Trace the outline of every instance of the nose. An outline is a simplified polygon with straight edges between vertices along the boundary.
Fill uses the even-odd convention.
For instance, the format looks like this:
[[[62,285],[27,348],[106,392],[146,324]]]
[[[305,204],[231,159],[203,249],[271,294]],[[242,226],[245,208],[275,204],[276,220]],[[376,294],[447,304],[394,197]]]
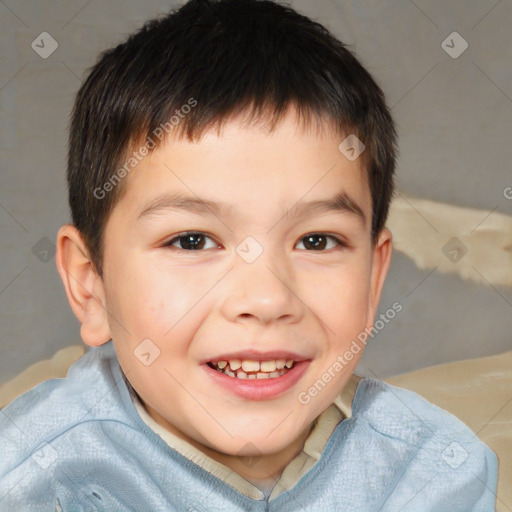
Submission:
[[[304,304],[293,290],[293,273],[290,267],[283,258],[279,259],[265,250],[262,255],[254,262],[248,263],[237,256],[233,269],[227,277],[226,294],[222,304],[221,311],[225,318],[233,322],[256,322],[260,324],[267,324],[273,322],[295,323],[300,321],[304,314]]]

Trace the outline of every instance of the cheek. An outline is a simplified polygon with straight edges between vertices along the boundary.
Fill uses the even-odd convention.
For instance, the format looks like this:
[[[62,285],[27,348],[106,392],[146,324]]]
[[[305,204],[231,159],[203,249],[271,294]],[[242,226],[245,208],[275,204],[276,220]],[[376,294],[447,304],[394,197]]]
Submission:
[[[200,307],[195,307],[205,292],[197,275],[187,272],[145,264],[136,265],[135,261],[133,265],[119,266],[116,272],[117,279],[112,279],[111,286],[115,292],[107,305],[111,317],[110,321],[113,340],[120,363],[126,373],[130,372],[130,381],[142,391],[154,389],[160,381],[169,379],[165,369],[176,371],[176,361],[180,361],[180,365],[187,357],[189,346],[199,322]],[[141,365],[137,358],[141,351],[150,353],[150,357],[156,357],[148,366]]]
[[[201,308],[196,307],[212,285],[202,273],[183,267],[172,267],[160,262],[140,260],[117,270],[118,279],[112,285],[112,289],[116,290],[114,304],[112,311],[126,326],[126,330],[135,338],[149,338],[154,339],[156,343],[165,343],[167,339],[175,337],[177,332],[190,331],[194,322],[197,322],[196,316]],[[121,336],[126,336],[126,332],[120,332]]]
[[[369,271],[361,265],[351,265],[321,279],[316,278],[317,285],[309,295],[315,302],[315,306],[311,307],[322,319],[329,328],[329,332],[332,336],[344,338],[348,335],[353,335],[365,328],[367,320],[370,290],[370,278]]]

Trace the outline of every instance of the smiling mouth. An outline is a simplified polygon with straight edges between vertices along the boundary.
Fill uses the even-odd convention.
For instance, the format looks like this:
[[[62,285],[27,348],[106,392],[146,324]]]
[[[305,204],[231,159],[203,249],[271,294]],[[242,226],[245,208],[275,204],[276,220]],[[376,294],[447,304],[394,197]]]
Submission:
[[[278,360],[266,361],[244,360],[236,360],[212,362],[207,362],[208,366],[218,372],[230,377],[243,380],[258,379],[275,379],[284,375],[295,366],[295,361],[291,359],[287,360],[283,359],[276,359]]]

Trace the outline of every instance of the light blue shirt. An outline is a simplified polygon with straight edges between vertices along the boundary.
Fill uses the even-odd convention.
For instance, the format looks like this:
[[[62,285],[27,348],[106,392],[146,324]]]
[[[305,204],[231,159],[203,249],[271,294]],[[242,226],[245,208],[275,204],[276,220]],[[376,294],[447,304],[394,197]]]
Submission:
[[[120,369],[112,343],[91,349],[71,367],[66,378],[45,381],[17,399],[0,412],[0,512],[89,512],[93,511],[182,512],[292,512],[356,512],[493,512],[497,481],[497,457],[466,426],[450,414],[434,406],[414,393],[371,379],[363,379],[358,385],[352,408],[352,418],[341,421],[327,442],[321,458],[292,488],[270,501],[251,499],[168,446],[139,416],[131,399],[129,385]]]

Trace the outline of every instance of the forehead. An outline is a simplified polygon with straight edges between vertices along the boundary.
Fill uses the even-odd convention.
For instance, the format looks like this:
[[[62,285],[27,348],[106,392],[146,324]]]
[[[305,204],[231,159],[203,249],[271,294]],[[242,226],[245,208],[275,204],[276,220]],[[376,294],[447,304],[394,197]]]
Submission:
[[[339,146],[346,136],[338,131],[333,124],[319,120],[307,123],[299,122],[296,111],[290,110],[270,131],[268,120],[257,122],[243,114],[233,117],[218,127],[213,127],[205,131],[198,140],[170,136],[151,153],[139,162],[123,184],[124,192],[119,205],[130,211],[132,217],[144,216],[150,211],[162,210],[166,203],[176,203],[177,194],[192,208],[215,209],[220,203],[226,212],[236,213],[256,204],[274,205],[281,208],[289,208],[300,200],[310,201],[330,198],[364,217],[371,215],[369,191],[362,157],[350,162],[340,151]]]

